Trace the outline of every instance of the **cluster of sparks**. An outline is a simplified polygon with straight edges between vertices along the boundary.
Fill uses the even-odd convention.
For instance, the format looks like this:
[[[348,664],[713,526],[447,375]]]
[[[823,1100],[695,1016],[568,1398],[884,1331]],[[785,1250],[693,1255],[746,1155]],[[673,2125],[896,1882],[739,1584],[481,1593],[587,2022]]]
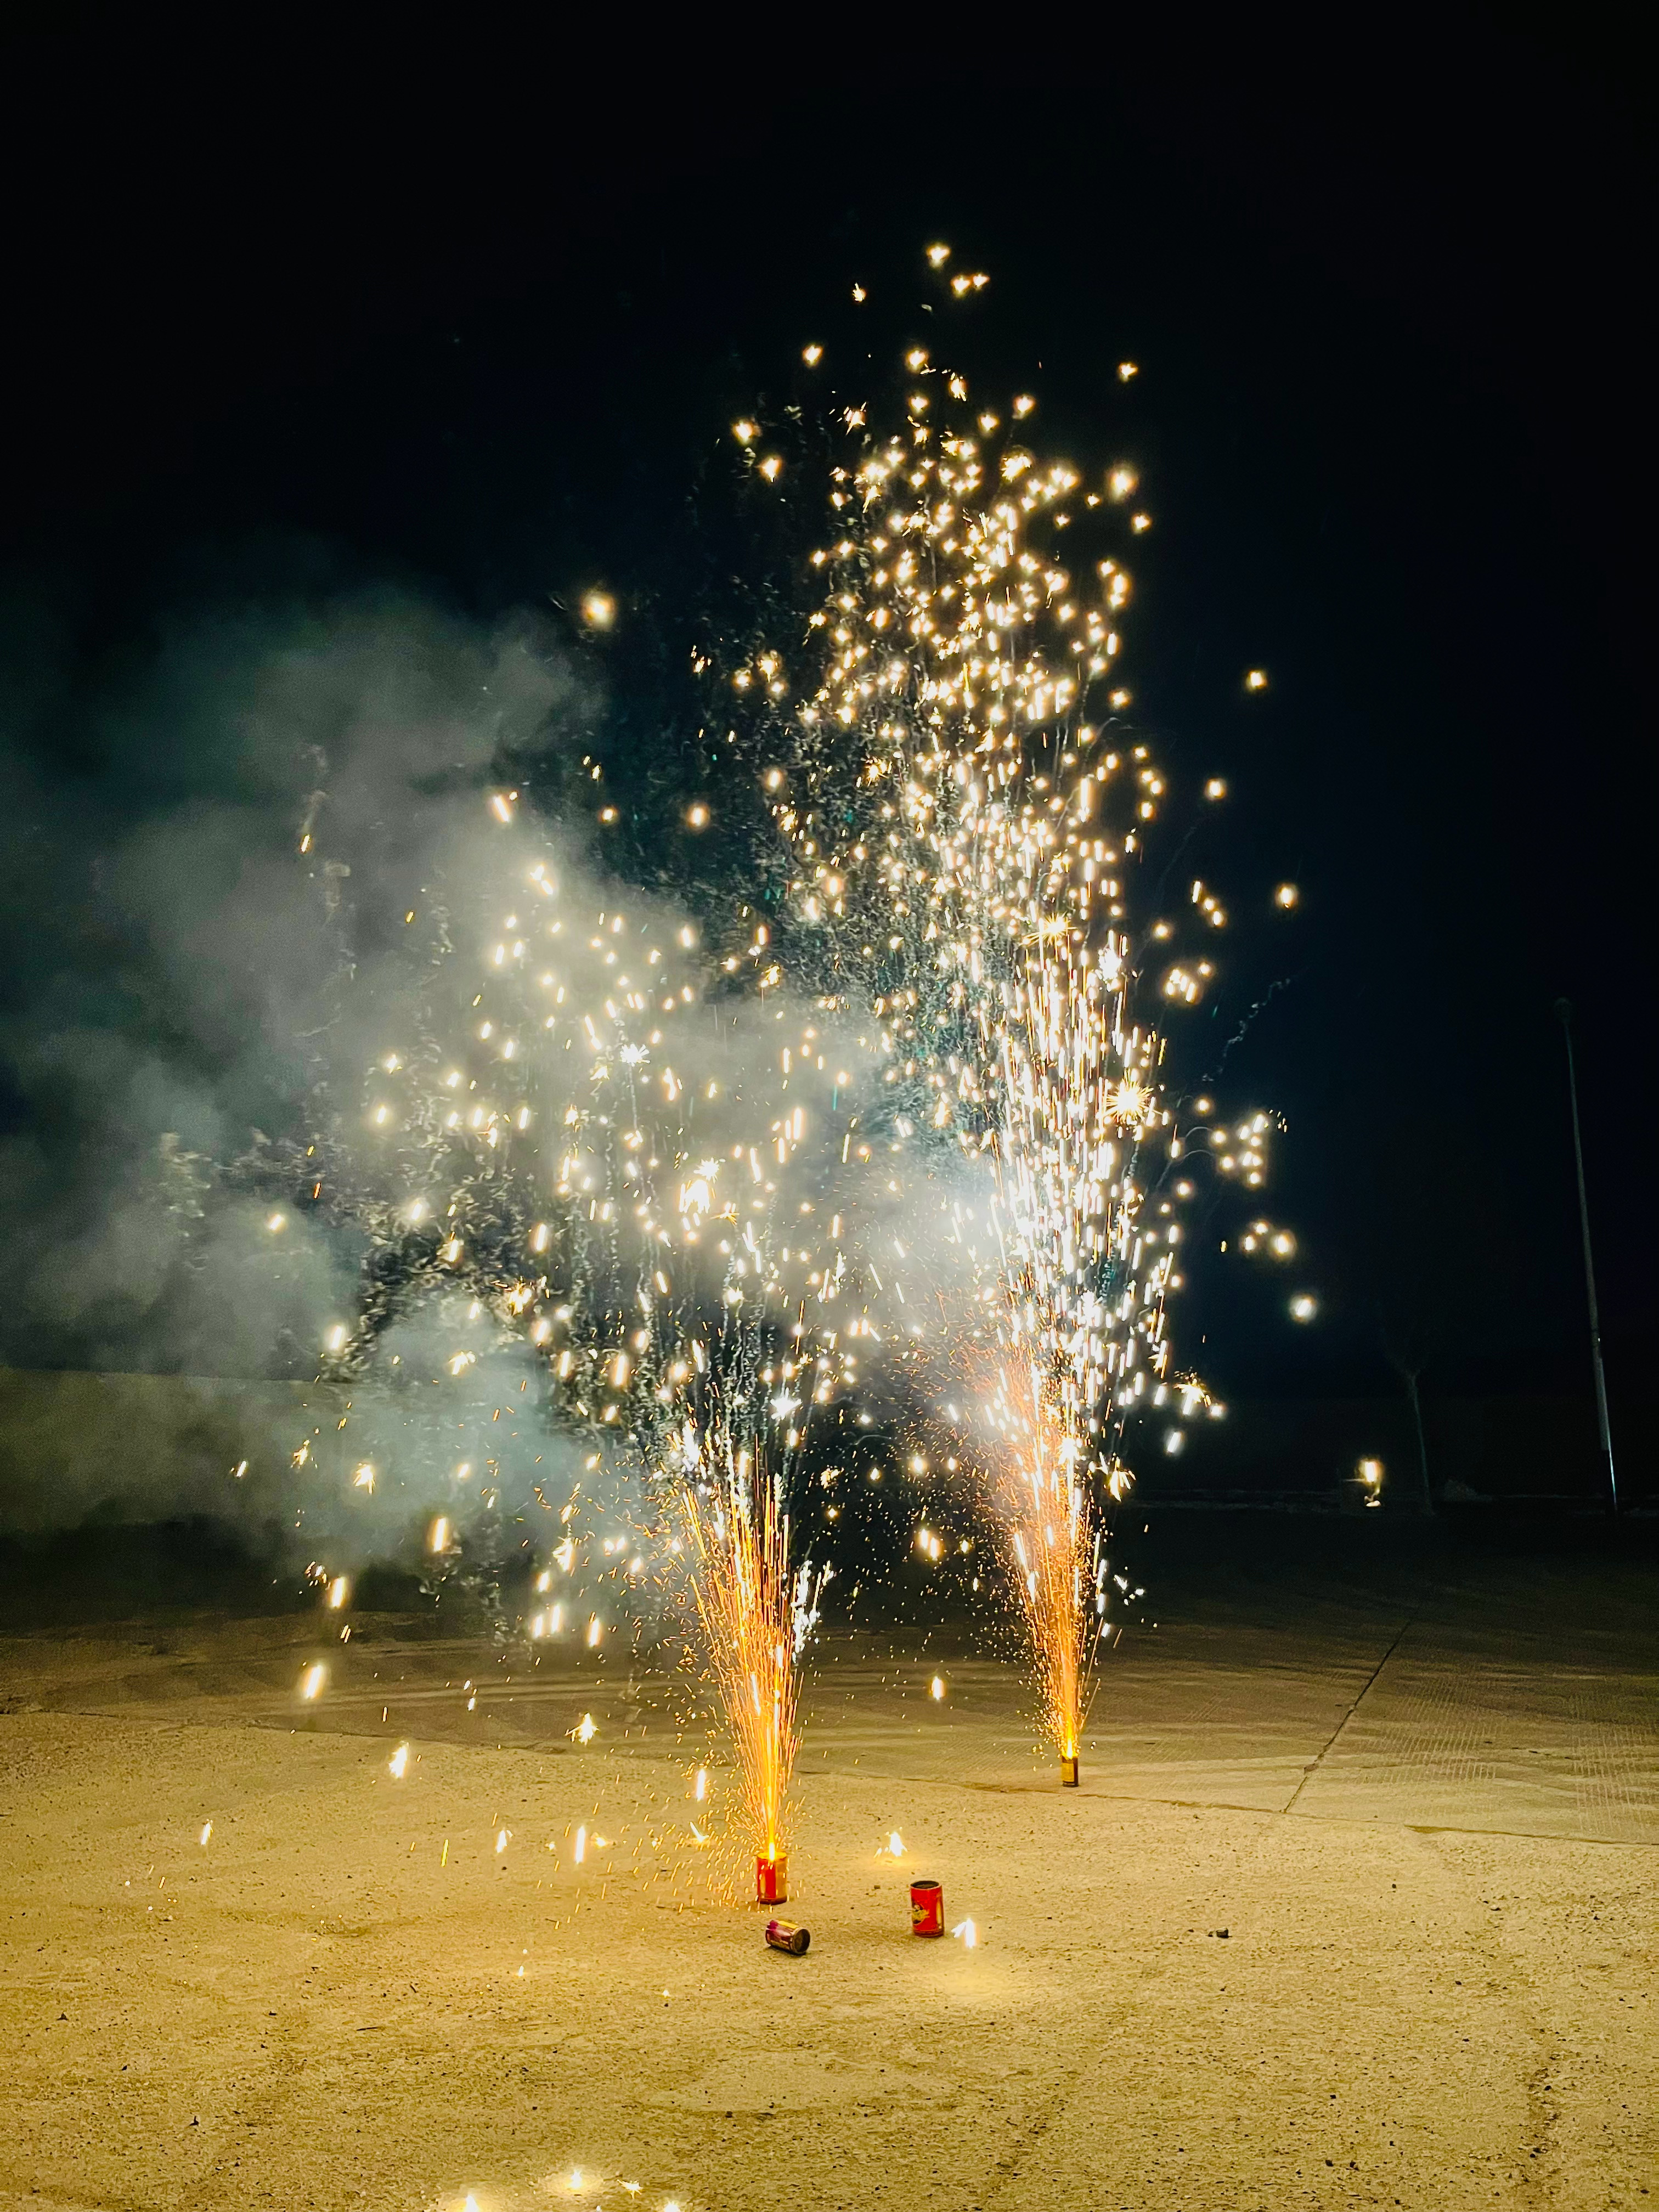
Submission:
[[[708,1664],[726,1717],[741,1780],[746,1825],[759,1855],[775,1865],[786,1852],[791,1781],[800,1741],[796,1715],[799,1659],[817,1617],[817,1600],[830,1570],[814,1575],[810,1561],[793,1561],[784,1464],[767,1465],[765,1432],[745,1415],[754,1399],[744,1389],[741,1338],[705,1395],[702,1431],[689,1415],[680,1437],[681,1477],[672,1498],[678,1528],[684,1531],[690,1587]]]
[[[1075,1759],[1109,1608],[1102,1504],[1122,1498],[1131,1478],[1117,1451],[1129,1415],[1159,1409],[1170,1451],[1194,1414],[1219,1413],[1197,1377],[1173,1371],[1167,1325],[1193,1179],[1183,1167],[1199,1109],[1170,1095],[1157,1007],[1197,1005],[1217,973],[1212,947],[1227,912],[1201,880],[1176,912],[1130,922],[1130,881],[1169,788],[1148,748],[1124,734],[1121,620],[1132,591],[1126,548],[1149,526],[1133,466],[1115,463],[1091,486],[1069,462],[1042,460],[1029,443],[1035,398],[981,405],[963,374],[913,347],[897,419],[874,425],[864,404],[840,409],[847,458],[830,471],[831,541],[810,556],[823,596],[809,617],[807,680],[793,689],[782,653],[769,646],[731,675],[738,691],[769,697],[781,757],[773,772],[775,819],[791,851],[794,930],[837,1008],[869,1008],[885,1022],[884,1079],[921,1128],[990,1169],[997,1247],[947,1334],[957,1364],[988,1381],[988,1435],[968,1441],[1005,1528],[1005,1559],[1027,1620],[1048,1730],[1063,1760]],[[1221,1172],[1255,1189],[1265,1181],[1268,1117],[1258,1114],[1237,1133],[1196,1131]],[[733,435],[764,475],[758,425],[744,420]],[[1261,1223],[1246,1243],[1284,1256],[1289,1240]]]
[[[1198,1377],[1176,1369],[1169,1326],[1194,1204],[1221,1178],[1255,1193],[1267,1176],[1268,1116],[1221,1122],[1211,1101],[1176,1087],[1164,1026],[1212,991],[1227,907],[1212,885],[1188,879],[1167,912],[1139,910],[1146,848],[1170,799],[1170,781],[1133,731],[1121,671],[1129,548],[1152,526],[1127,462],[1086,473],[1034,450],[1036,399],[983,400],[963,373],[913,345],[889,420],[866,398],[821,400],[840,450],[828,473],[828,538],[802,563],[811,600],[791,637],[710,643],[696,666],[727,703],[731,773],[756,775],[770,818],[779,896],[766,911],[744,907],[712,950],[702,923],[637,900],[572,895],[512,789],[492,795],[511,898],[478,936],[477,969],[425,1036],[387,1043],[369,1065],[363,1123],[380,1149],[366,1176],[362,1127],[312,1149],[305,1173],[350,1183],[352,1209],[400,1259],[398,1299],[423,1298],[454,1340],[442,1364],[458,1383],[503,1333],[532,1350],[558,1421],[639,1470],[658,1565],[683,1577],[731,1738],[756,1850],[775,1856],[787,1847],[799,1663],[822,1589],[791,1528],[790,1472],[806,1464],[812,1420],[862,1407],[902,1376],[919,1443],[947,1435],[947,1464],[991,1512],[1010,1593],[1026,1626],[1045,1731],[1062,1762],[1076,1761],[1101,1653],[1134,1593],[1111,1556],[1111,1509],[1128,1491],[1127,1430],[1179,1451],[1188,1423],[1221,1413]],[[384,1297],[334,1330],[325,1350],[339,1376],[362,1375],[389,1317]],[[783,496],[795,465],[747,417],[732,434],[759,495]],[[538,1581],[541,1633],[563,1627],[554,1583],[577,1563],[578,1483]],[[951,1258],[906,1299],[903,1269],[918,1236],[942,1231]],[[1288,1232],[1255,1219],[1243,1249],[1282,1261],[1295,1249]],[[949,299],[978,297],[941,246],[927,258]],[[599,763],[590,761],[597,823],[615,820]],[[429,1550],[453,1549],[456,1519],[434,1514]],[[617,602],[593,592],[583,619],[608,629]],[[825,347],[804,356],[812,377],[834,373]],[[840,1466],[817,1474],[832,1502]]]

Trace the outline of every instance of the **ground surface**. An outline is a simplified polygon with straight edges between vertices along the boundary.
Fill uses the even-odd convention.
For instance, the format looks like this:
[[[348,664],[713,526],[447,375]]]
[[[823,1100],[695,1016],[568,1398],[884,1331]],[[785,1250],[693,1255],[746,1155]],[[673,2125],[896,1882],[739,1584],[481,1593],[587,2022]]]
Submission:
[[[0,2032],[9,2121],[0,2134],[0,2202],[58,2212],[373,2206],[403,2212],[544,2207],[726,2212],[817,2206],[1172,2212],[1337,2206],[1633,2208],[1659,2202],[1659,2040],[1654,1916],[1659,1861],[1659,1581],[1639,1559],[1442,1556],[1397,1570],[1203,1575],[1111,1661],[1076,1794],[1033,1758],[1013,1670],[921,1645],[830,1639],[811,1698],[792,1911],[813,1929],[805,1960],[767,1952],[757,1914],[717,1896],[722,1775],[696,1804],[697,1736],[680,1738],[646,1669],[528,1664],[392,1618],[363,1620],[343,1649],[313,1619],[172,1618],[0,1640]],[[944,1881],[948,1926],[972,1918],[978,1942],[912,1940],[904,1889],[921,1871]],[[295,1694],[314,1656],[331,1670],[315,1705]],[[568,1734],[587,1711],[599,1731],[585,1750]]]

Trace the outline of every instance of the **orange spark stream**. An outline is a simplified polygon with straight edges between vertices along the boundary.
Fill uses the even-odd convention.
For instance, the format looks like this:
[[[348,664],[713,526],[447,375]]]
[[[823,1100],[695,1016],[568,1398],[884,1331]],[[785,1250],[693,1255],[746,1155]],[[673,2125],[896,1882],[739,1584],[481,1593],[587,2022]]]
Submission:
[[[1100,1648],[1100,1585],[1104,1570],[1096,1498],[1086,1474],[1089,1451],[1038,1369],[1012,1353],[1003,1355],[986,1401],[989,1422],[1000,1443],[990,1484],[1010,1548],[1005,1561],[1026,1625],[1044,1727],[1062,1761],[1076,1760],[1096,1684],[1096,1667]]]
[[[681,1484],[678,1495],[696,1607],[714,1679],[740,1765],[745,1814],[757,1851],[775,1860],[787,1848],[792,1778],[800,1738],[797,1720],[795,1593],[790,1570],[790,1524],[779,1482],[722,1428],[706,1440],[696,1469]]]

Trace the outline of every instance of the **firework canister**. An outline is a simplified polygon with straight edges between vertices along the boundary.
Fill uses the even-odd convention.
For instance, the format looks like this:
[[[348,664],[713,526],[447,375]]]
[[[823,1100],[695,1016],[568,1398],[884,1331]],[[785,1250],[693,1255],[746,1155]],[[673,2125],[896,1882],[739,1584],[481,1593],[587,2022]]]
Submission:
[[[775,1857],[765,1855],[758,1856],[756,1862],[756,1896],[758,1902],[774,1904],[787,1901],[787,1854],[779,1854]]]
[[[1061,1757],[1060,1779],[1062,1787],[1079,1787],[1079,1759],[1076,1754]]]
[[[765,1941],[771,1948],[799,1956],[805,1954],[810,1947],[810,1930],[803,1926],[775,1918],[768,1922],[765,1931]]]
[[[944,1932],[942,1886],[937,1880],[918,1879],[910,1883],[912,1931],[915,1936],[941,1936]]]

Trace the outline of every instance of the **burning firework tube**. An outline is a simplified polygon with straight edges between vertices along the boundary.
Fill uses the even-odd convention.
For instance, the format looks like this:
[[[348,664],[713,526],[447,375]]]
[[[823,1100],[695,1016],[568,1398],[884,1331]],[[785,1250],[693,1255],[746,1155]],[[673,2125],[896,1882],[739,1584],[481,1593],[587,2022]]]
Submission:
[[[765,1941],[769,1947],[797,1956],[804,1954],[810,1947],[810,1930],[805,1927],[775,1918],[768,1922],[765,1931]]]
[[[910,1884],[912,1934],[920,1937],[938,1937],[944,1934],[942,1885],[936,1880],[917,1879]]]
[[[756,1895],[757,1902],[774,1904],[787,1901],[787,1854],[757,1856],[756,1863]]]
[[[1079,1778],[1078,1754],[1063,1755],[1060,1760],[1060,1783],[1062,1787],[1079,1787]]]

